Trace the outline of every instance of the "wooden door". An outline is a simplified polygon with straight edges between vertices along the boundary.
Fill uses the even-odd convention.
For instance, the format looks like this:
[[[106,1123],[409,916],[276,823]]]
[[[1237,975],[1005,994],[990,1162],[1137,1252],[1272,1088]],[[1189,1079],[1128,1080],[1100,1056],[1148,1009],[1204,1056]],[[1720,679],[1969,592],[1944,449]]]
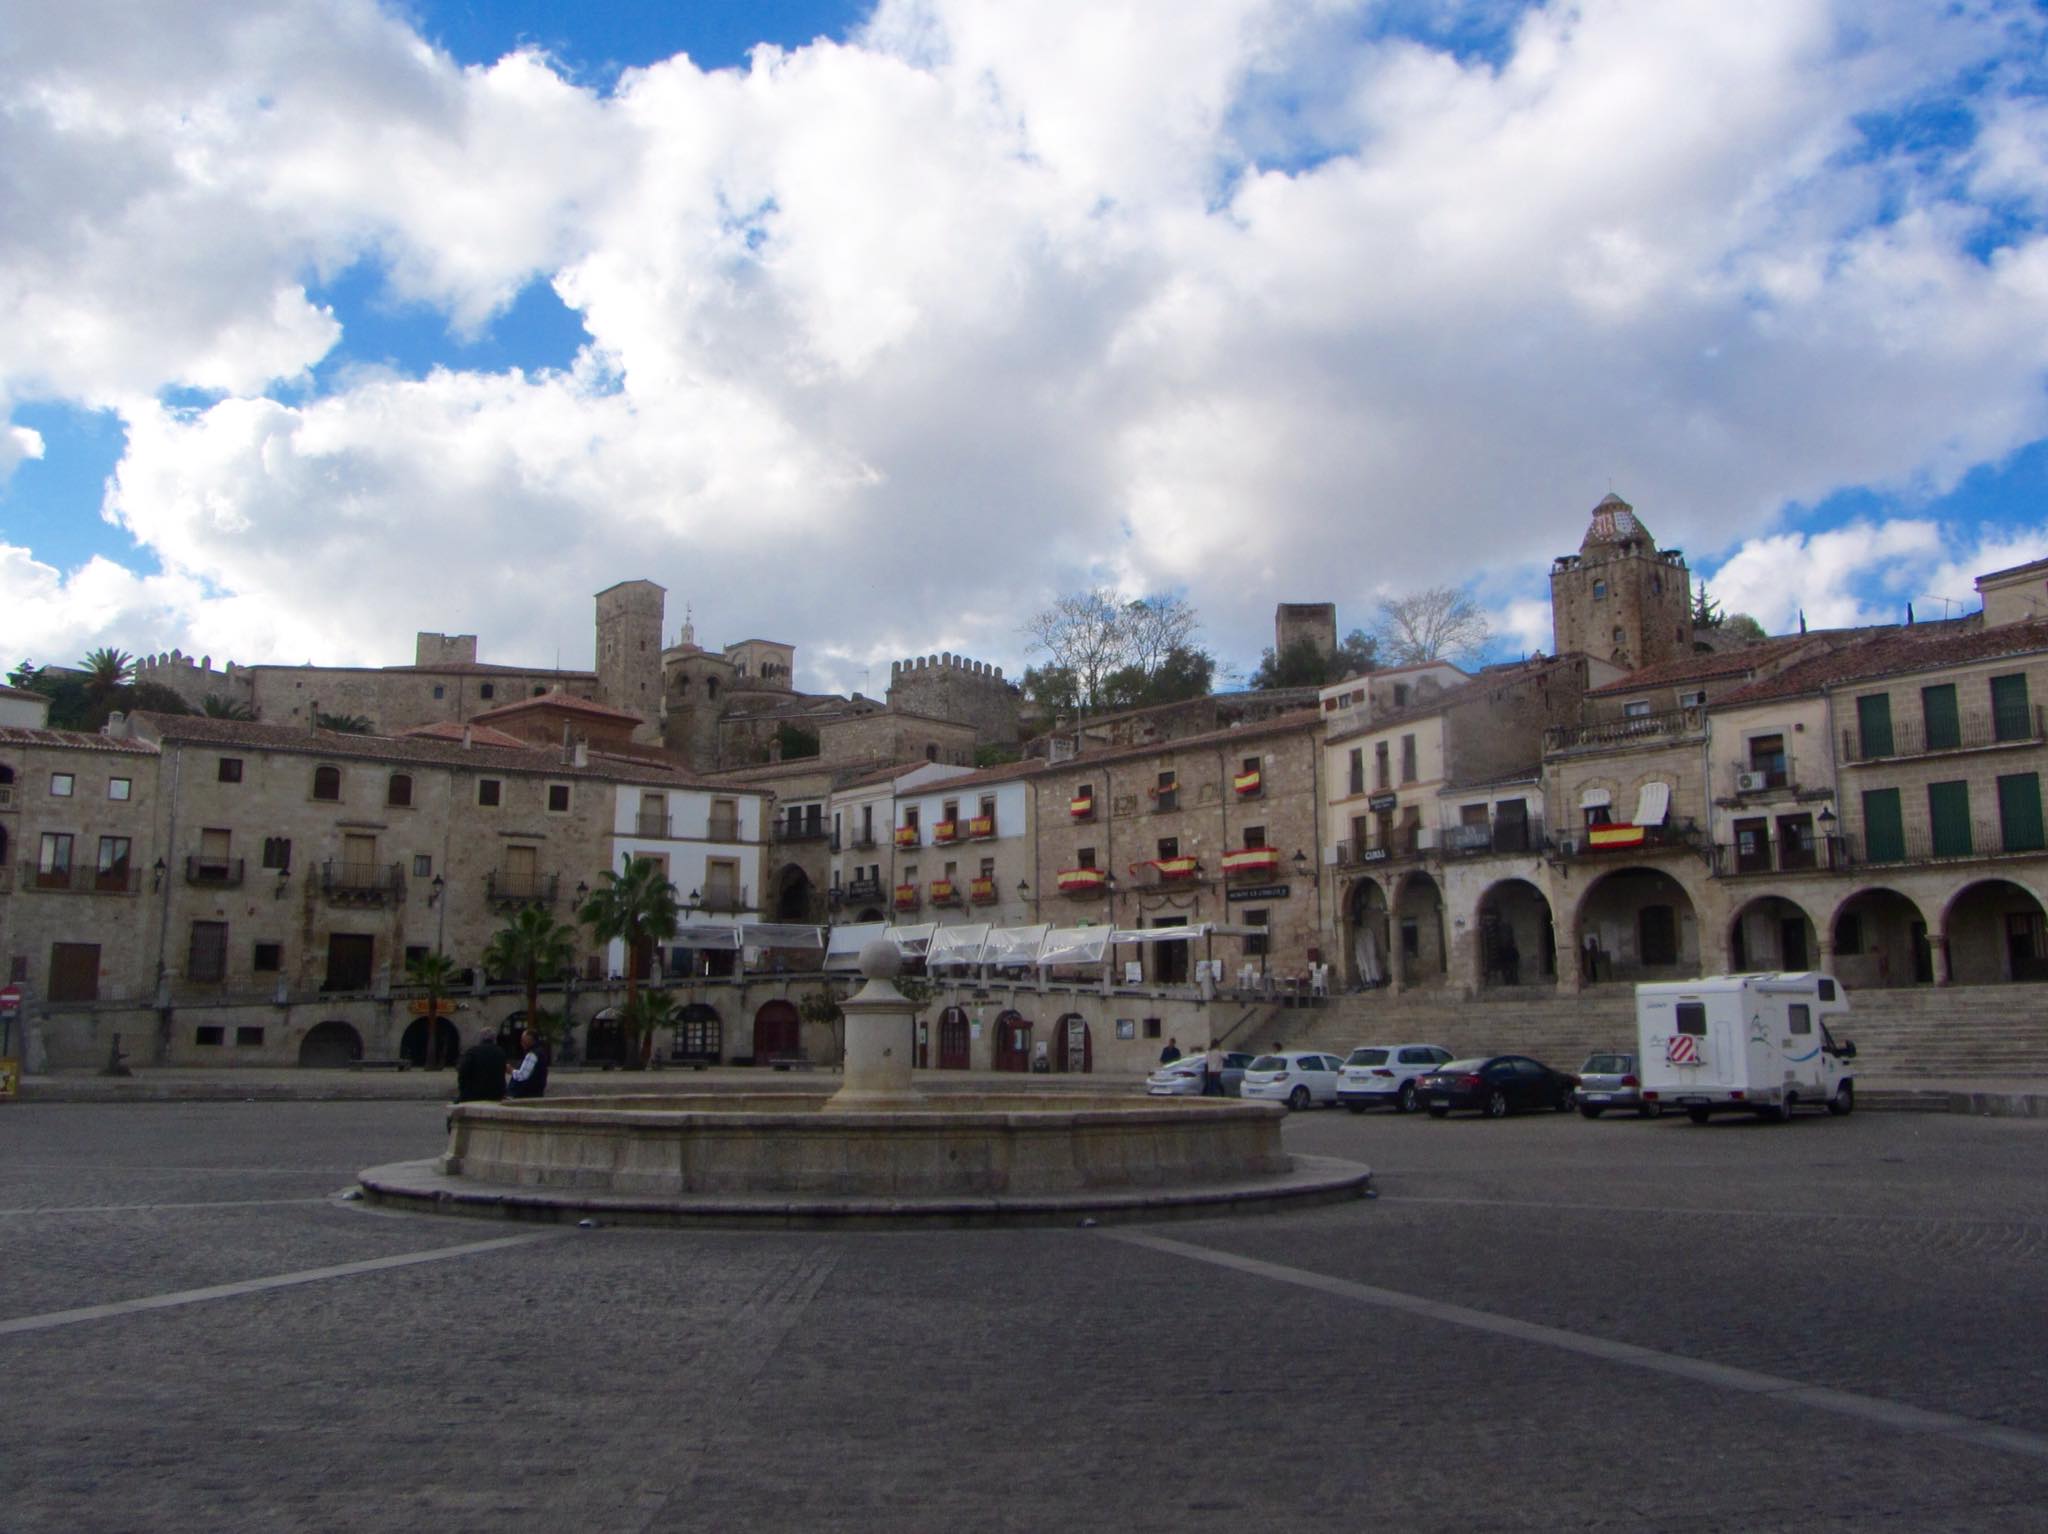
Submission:
[[[97,1000],[100,963],[100,947],[96,944],[58,942],[52,944],[46,999],[55,1002],[90,1001]]]
[[[971,1037],[969,1019],[964,1009],[950,1006],[940,1015],[939,1068],[947,1070],[968,1070],[971,1064]]]

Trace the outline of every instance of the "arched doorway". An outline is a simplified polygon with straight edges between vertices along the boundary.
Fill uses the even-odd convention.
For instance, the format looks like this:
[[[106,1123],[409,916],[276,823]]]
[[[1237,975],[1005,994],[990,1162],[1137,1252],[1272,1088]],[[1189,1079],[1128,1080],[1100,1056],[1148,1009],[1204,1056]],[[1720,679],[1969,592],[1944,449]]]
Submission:
[[[863,909],[856,918],[857,924],[872,924],[886,922],[886,916],[879,908],[871,906]]]
[[[674,1058],[679,1062],[697,1064],[717,1064],[722,1057],[722,1020],[716,1010],[706,1003],[692,1002],[683,1007],[678,1018]]]
[[[594,1015],[587,1026],[584,1050],[586,1063],[594,1065],[615,1066],[623,1063],[623,1033],[619,1019],[619,1008],[604,1008]]]
[[[1943,922],[1950,982],[1963,985],[2048,980],[2048,933],[2044,933],[2043,905],[2032,892],[2011,880],[1993,879],[1966,886],[1950,900]]]
[[[301,1043],[298,1056],[298,1065],[308,1068],[329,1068],[344,1067],[362,1058],[364,1047],[360,1033],[350,1024],[336,1019],[318,1023],[308,1031]]]
[[[756,1065],[766,1065],[778,1058],[792,1058],[801,1054],[801,1019],[796,1007],[783,998],[765,1002],[756,1012],[753,1029],[753,1057]]]
[[[952,1006],[945,1009],[940,1015],[938,1065],[941,1070],[968,1070],[971,1065],[971,1029],[967,1012],[962,1007]]]
[[[1556,976],[1554,923],[1548,901],[1538,887],[1526,880],[1513,879],[1494,884],[1482,896],[1478,905],[1478,959],[1481,987],[1554,984]]]
[[[1873,888],[1857,892],[1839,905],[1832,922],[1835,974],[1851,991],[1933,983],[1934,973],[1928,925],[1916,902],[1889,888]]]
[[[795,924],[807,923],[819,917],[819,904],[814,883],[802,868],[793,863],[782,867],[776,878],[776,893],[773,905],[774,921]]]
[[[1581,900],[1575,925],[1575,945],[1582,977],[1586,982],[1667,980],[1694,977],[1700,973],[1700,941],[1695,904],[1679,880],[1659,869],[1631,867],[1608,872],[1592,883]]]
[[[1029,1072],[1030,1065],[1033,1023],[1014,1010],[1005,1010],[997,1017],[994,1059],[994,1068],[999,1071]]]
[[[1346,902],[1347,930],[1347,961],[1350,984],[1358,990],[1386,985],[1390,981],[1389,914],[1385,895],[1376,881],[1361,877],[1353,883]]]
[[[1056,1022],[1053,1055],[1054,1069],[1059,1072],[1092,1073],[1092,1038],[1088,1024],[1080,1013],[1067,1013]]]
[[[404,1030],[400,1044],[400,1056],[413,1065],[434,1068],[453,1062],[460,1053],[458,1030],[449,1018],[442,1016],[432,1019],[434,1056],[430,1063],[425,1057],[429,1019],[422,1017],[413,1019]]]
[[[1442,894],[1434,878],[1424,872],[1412,872],[1401,882],[1392,911],[1396,949],[1394,972],[1404,987],[1425,986],[1441,982],[1447,973]]]
[[[1750,901],[1735,914],[1729,930],[1729,968],[1735,972],[1766,971],[1805,971],[1820,967],[1815,925],[1802,907],[1786,897],[1773,895]]]

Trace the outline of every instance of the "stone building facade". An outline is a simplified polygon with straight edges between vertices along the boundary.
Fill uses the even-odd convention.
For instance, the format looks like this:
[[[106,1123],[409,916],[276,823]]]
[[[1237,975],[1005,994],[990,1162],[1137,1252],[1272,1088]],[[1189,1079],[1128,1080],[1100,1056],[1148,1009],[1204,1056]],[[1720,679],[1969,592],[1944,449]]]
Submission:
[[[1004,679],[1002,668],[948,653],[892,662],[887,701],[891,710],[970,725],[977,745],[1013,748],[1019,741],[1020,688]]]
[[[217,670],[208,655],[195,660],[175,650],[136,657],[134,682],[155,684],[178,696],[192,711],[202,711],[210,698],[253,709],[253,684],[246,668],[238,668],[232,661]]]
[[[1325,660],[1333,656],[1338,645],[1336,604],[1326,603],[1280,603],[1275,608],[1275,654],[1281,655],[1298,642],[1305,641]]]
[[[636,738],[649,741],[659,737],[658,722],[663,695],[663,631],[665,607],[665,589],[648,580],[628,580],[607,588],[596,595],[596,653],[599,700],[612,708],[631,712],[643,722]]]
[[[1605,660],[1626,671],[1670,661],[1693,652],[1693,626],[1690,575],[1681,551],[1658,549],[1652,534],[1626,502],[1612,493],[1595,506],[1578,554],[1557,557],[1550,572],[1555,654],[1582,653]]]

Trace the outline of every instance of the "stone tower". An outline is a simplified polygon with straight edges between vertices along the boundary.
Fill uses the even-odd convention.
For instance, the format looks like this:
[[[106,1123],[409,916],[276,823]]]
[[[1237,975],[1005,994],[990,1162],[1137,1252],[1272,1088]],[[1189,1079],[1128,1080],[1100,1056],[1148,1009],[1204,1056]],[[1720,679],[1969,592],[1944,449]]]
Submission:
[[[1690,575],[1680,550],[1659,550],[1652,535],[1628,503],[1610,492],[1593,510],[1579,553],[1554,559],[1551,575],[1554,651],[1559,654],[1582,652],[1632,670],[1694,653]]]
[[[633,734],[638,741],[657,739],[661,698],[662,644],[666,589],[648,580],[623,581],[596,594],[596,667],[601,702],[641,715],[644,726]]]
[[[1283,655],[1289,647],[1305,639],[1314,645],[1317,653],[1326,661],[1334,655],[1337,647],[1337,621],[1335,603],[1280,603],[1275,608],[1275,656]]]

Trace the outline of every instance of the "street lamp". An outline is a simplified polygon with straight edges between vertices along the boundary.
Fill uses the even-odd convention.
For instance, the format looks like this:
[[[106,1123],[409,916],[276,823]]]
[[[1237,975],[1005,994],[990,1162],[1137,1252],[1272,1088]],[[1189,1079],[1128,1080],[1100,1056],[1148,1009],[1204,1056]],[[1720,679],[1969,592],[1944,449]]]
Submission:
[[[164,858],[160,857],[154,861],[152,869],[152,892],[155,892],[161,888],[167,869],[167,865]]]

